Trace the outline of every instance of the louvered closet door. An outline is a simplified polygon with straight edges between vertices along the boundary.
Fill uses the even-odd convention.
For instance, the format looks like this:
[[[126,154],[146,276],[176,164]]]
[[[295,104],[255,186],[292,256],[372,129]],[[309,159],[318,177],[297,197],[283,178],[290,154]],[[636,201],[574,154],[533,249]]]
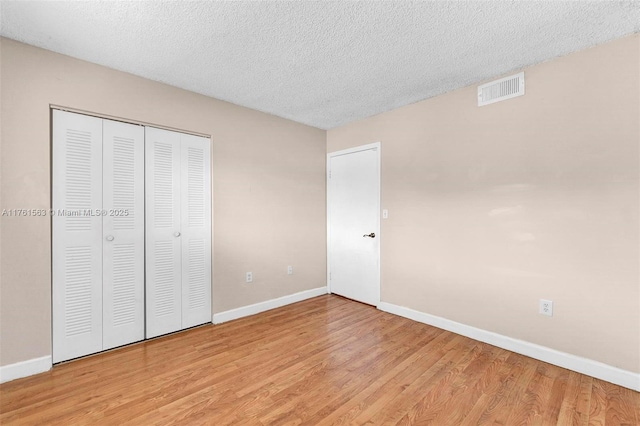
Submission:
[[[110,120],[103,120],[103,208],[104,212],[102,237],[103,257],[103,350],[108,349],[144,339],[144,146],[144,127]]]
[[[182,251],[182,327],[186,328],[211,321],[211,201],[210,140],[207,138],[183,134],[181,138],[181,159],[182,179],[181,183]]]
[[[102,119],[53,110],[53,135],[52,206],[56,214],[52,219],[53,327],[53,362],[59,362],[102,350],[102,243],[102,217],[94,212],[102,208]]]
[[[146,241],[146,336],[149,338],[179,330],[182,326],[181,309],[181,286],[180,173],[180,133],[147,127],[145,131]]]

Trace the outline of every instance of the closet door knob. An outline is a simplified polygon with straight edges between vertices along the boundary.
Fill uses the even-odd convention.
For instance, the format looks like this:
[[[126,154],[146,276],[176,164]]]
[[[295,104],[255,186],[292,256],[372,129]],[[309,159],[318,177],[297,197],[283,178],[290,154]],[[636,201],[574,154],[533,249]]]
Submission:
[[[114,236],[112,235],[108,235],[106,238],[107,241],[112,241],[114,240]]]
[[[178,231],[176,231],[174,234],[175,237],[178,237],[182,234]]]

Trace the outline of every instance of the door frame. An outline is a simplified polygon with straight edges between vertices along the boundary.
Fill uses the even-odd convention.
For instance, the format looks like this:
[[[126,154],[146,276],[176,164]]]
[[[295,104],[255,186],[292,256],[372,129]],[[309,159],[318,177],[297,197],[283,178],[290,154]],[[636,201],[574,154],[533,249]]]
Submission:
[[[213,188],[214,160],[214,138],[212,134],[202,133],[175,127],[165,126],[148,122],[117,116],[56,104],[49,103],[49,212],[53,211],[54,188],[53,183],[54,151],[54,134],[53,130],[54,116],[54,111],[68,112],[101,119],[121,122],[145,127],[149,127],[202,137],[209,139],[209,150],[210,172],[207,178],[211,187],[210,199],[211,216],[210,214],[211,240],[211,319],[210,323],[214,323],[214,260],[214,193]],[[47,371],[59,363],[53,361],[53,342],[54,338],[53,323],[54,310],[53,305],[53,255],[54,251],[53,242],[53,215],[49,214],[49,244],[51,251],[49,259],[50,281],[49,291],[50,301],[50,356],[48,369],[41,371]],[[145,334],[143,341],[150,340],[146,335],[146,276],[145,278],[145,304],[144,308]],[[145,275],[146,273],[146,234],[145,236]],[[106,351],[99,352],[81,356],[84,357],[90,356]],[[146,213],[146,202],[145,204],[145,215]]]
[[[375,232],[377,237],[380,238],[376,254],[377,258],[378,282],[376,283],[377,289],[377,299],[376,308],[381,303],[381,265],[380,250],[382,243],[382,239],[380,230],[381,226],[381,141],[371,143],[328,153],[327,152],[326,175],[326,204],[327,226],[327,273],[326,277],[327,287],[327,293],[331,294],[331,212],[331,192],[330,188],[331,164],[331,159],[339,156],[351,154],[358,152],[370,150],[376,151],[377,155],[378,180],[377,184],[378,188],[376,201],[377,211],[377,222]]]

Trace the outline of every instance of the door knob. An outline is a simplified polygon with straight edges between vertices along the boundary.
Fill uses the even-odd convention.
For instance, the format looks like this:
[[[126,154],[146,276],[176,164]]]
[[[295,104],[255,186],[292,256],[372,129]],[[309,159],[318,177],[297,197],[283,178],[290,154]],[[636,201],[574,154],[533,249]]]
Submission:
[[[175,237],[178,237],[182,234],[178,231],[176,231],[174,234]]]
[[[371,232],[373,233],[363,235],[363,237],[375,238],[375,233]]]
[[[114,240],[114,236],[110,235],[108,235],[107,237],[106,235],[106,240],[108,241],[112,241]]]

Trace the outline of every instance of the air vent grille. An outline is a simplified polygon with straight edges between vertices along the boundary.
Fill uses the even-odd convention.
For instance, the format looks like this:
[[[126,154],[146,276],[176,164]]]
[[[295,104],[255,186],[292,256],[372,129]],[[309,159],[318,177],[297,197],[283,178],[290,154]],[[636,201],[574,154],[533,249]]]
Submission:
[[[478,106],[482,106],[505,100],[524,95],[525,93],[524,72],[503,78],[495,81],[478,86]]]

